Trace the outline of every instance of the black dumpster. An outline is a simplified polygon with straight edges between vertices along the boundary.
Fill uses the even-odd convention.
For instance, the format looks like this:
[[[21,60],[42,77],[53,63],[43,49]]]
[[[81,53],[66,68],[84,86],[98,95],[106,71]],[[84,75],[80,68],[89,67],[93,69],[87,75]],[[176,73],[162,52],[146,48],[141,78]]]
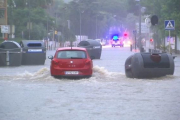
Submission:
[[[23,52],[22,53],[22,65],[44,65],[46,57],[46,48],[44,42],[40,40],[22,40],[20,43]]]
[[[126,59],[125,66],[125,72],[127,77],[132,78],[151,78],[164,76],[169,75],[173,75],[174,73],[174,63],[173,56],[169,54],[165,53],[134,53],[136,54],[132,55]]]
[[[22,50],[20,45],[18,45],[20,44],[14,41],[5,41],[1,43],[0,46],[0,66],[19,66],[21,65],[22,55]]]
[[[88,52],[90,57],[94,59],[100,59],[102,50],[102,46],[98,41],[94,40],[82,40],[84,41],[80,41],[78,45],[77,46],[77,47],[81,47],[86,48],[86,49]]]

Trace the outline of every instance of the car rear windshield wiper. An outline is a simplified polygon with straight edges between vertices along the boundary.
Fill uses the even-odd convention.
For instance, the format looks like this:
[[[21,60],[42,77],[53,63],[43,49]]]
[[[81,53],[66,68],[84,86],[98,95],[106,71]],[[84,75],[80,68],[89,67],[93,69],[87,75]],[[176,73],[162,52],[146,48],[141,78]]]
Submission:
[[[84,58],[78,57],[71,57],[71,59],[82,59]]]

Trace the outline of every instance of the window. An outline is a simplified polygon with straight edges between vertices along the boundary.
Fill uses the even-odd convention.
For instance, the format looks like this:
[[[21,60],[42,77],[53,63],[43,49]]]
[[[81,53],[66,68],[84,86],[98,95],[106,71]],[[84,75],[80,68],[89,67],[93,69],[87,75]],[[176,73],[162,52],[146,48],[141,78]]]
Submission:
[[[26,45],[29,47],[41,47],[43,45],[40,43],[30,43]]]
[[[82,59],[87,57],[85,51],[75,50],[71,50],[73,51],[69,50],[67,51],[59,51],[57,54],[57,58],[70,59],[68,58],[75,59]]]

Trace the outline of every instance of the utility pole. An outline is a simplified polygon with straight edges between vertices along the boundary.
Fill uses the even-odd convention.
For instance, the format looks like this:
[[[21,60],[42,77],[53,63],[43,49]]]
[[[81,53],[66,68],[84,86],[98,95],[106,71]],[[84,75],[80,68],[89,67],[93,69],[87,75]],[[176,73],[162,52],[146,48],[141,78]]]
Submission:
[[[140,0],[134,0],[138,2],[138,6],[139,16],[139,36],[138,43],[140,51],[141,52],[142,52],[142,48],[141,37],[141,5]]]
[[[0,25],[8,25],[8,21],[7,12],[7,0],[0,0],[0,10],[4,10],[4,14],[3,18],[0,18]],[[8,36],[8,33],[4,33],[3,35],[5,39],[6,38],[7,40]]]
[[[29,7],[30,9],[30,3],[28,3],[28,8],[29,16],[28,14],[29,24],[29,41],[30,39],[30,12]],[[29,2],[29,1],[28,0],[28,2]]]
[[[83,11],[81,12],[80,10],[80,42],[81,40],[81,14],[85,12]]]
[[[29,2],[26,2],[26,5],[28,5],[28,20],[27,27],[29,34],[29,41],[30,39],[30,29],[32,29],[32,23],[30,21],[30,0],[27,1]]]
[[[138,6],[140,7],[139,14],[139,44],[140,50],[142,48],[141,39],[141,5]],[[140,3],[139,2],[139,4],[140,4]]]
[[[97,38],[97,14],[96,16],[96,40]]]
[[[80,42],[81,40],[81,10],[80,12]]]

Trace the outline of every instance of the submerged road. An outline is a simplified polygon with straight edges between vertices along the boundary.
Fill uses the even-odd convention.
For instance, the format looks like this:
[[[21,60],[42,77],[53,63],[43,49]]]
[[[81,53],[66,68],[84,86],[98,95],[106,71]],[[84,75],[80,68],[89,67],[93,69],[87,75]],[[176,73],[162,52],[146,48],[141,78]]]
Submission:
[[[56,79],[50,76],[49,66],[50,68],[50,60],[47,58],[45,65],[31,66],[7,67],[0,67],[0,120],[179,120],[180,118],[180,56],[177,56],[175,60],[175,71],[174,75],[150,79],[134,79],[126,78],[124,69],[124,65],[126,58],[133,54],[128,47],[122,48],[118,47],[112,48],[109,46],[104,46],[102,52],[101,60],[93,60],[94,66],[93,72],[94,72],[92,77],[88,79],[73,80],[61,79]],[[47,51],[47,55],[53,55],[56,51]]]

